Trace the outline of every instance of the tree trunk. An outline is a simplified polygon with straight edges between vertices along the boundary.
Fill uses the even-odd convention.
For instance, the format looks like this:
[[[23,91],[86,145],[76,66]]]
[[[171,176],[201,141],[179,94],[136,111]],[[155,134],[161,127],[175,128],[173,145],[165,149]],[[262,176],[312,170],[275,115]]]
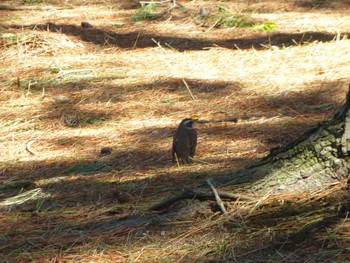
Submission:
[[[268,193],[294,193],[319,190],[332,184],[345,180],[348,176],[350,168],[349,156],[350,150],[350,84],[349,89],[345,103],[339,112],[337,112],[332,120],[318,125],[318,127],[302,135],[298,141],[285,147],[272,150],[268,156],[254,164],[242,169],[233,172],[225,176],[215,179],[216,186],[232,186],[237,187],[237,184],[247,183],[247,191],[259,194]],[[244,186],[240,185],[240,192]]]

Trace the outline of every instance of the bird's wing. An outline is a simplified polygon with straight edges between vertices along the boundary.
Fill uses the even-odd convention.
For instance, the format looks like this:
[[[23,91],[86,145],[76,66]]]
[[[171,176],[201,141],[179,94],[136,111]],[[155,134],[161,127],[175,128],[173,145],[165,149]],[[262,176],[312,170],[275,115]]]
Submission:
[[[195,152],[197,144],[197,134],[196,130],[191,130],[191,134],[190,147],[190,155],[192,158],[195,154]]]

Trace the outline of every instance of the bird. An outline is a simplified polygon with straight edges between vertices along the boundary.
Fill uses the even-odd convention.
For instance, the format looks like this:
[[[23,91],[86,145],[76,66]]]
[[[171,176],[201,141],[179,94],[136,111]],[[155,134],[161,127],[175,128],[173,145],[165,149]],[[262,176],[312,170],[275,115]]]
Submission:
[[[203,18],[207,17],[208,15],[208,14],[205,8],[203,7],[201,7],[200,10],[200,17]]]
[[[174,164],[177,160],[181,163],[185,163],[189,164],[192,163],[192,158],[194,157],[197,144],[197,132],[194,126],[196,119],[188,118],[184,118],[180,123],[177,129],[174,134],[173,138],[172,153],[172,160]]]

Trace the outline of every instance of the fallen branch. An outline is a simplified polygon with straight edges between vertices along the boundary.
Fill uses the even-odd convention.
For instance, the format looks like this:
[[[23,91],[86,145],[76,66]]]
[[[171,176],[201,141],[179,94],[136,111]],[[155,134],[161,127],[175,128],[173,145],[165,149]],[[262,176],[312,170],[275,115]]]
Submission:
[[[223,214],[227,214],[226,208],[225,208],[223,203],[216,189],[212,183],[211,183],[210,179],[207,179],[206,182],[210,188],[212,192],[219,207]]]
[[[158,210],[156,211],[162,210],[169,207],[171,205],[180,200],[187,199],[211,200],[215,200],[215,197],[213,193],[209,193],[196,190],[188,190],[180,194],[173,196],[158,203],[150,207],[150,210]],[[255,199],[248,196],[242,196],[242,195],[223,192],[219,192],[218,194],[221,198],[221,199],[233,201],[239,200],[246,201],[254,201]]]

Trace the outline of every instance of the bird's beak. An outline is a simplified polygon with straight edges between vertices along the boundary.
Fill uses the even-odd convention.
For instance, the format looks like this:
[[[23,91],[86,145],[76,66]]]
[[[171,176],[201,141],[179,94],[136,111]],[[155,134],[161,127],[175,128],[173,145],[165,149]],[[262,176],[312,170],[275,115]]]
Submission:
[[[195,115],[196,116],[192,116],[191,119],[195,122],[197,122],[199,120],[199,116]]]

